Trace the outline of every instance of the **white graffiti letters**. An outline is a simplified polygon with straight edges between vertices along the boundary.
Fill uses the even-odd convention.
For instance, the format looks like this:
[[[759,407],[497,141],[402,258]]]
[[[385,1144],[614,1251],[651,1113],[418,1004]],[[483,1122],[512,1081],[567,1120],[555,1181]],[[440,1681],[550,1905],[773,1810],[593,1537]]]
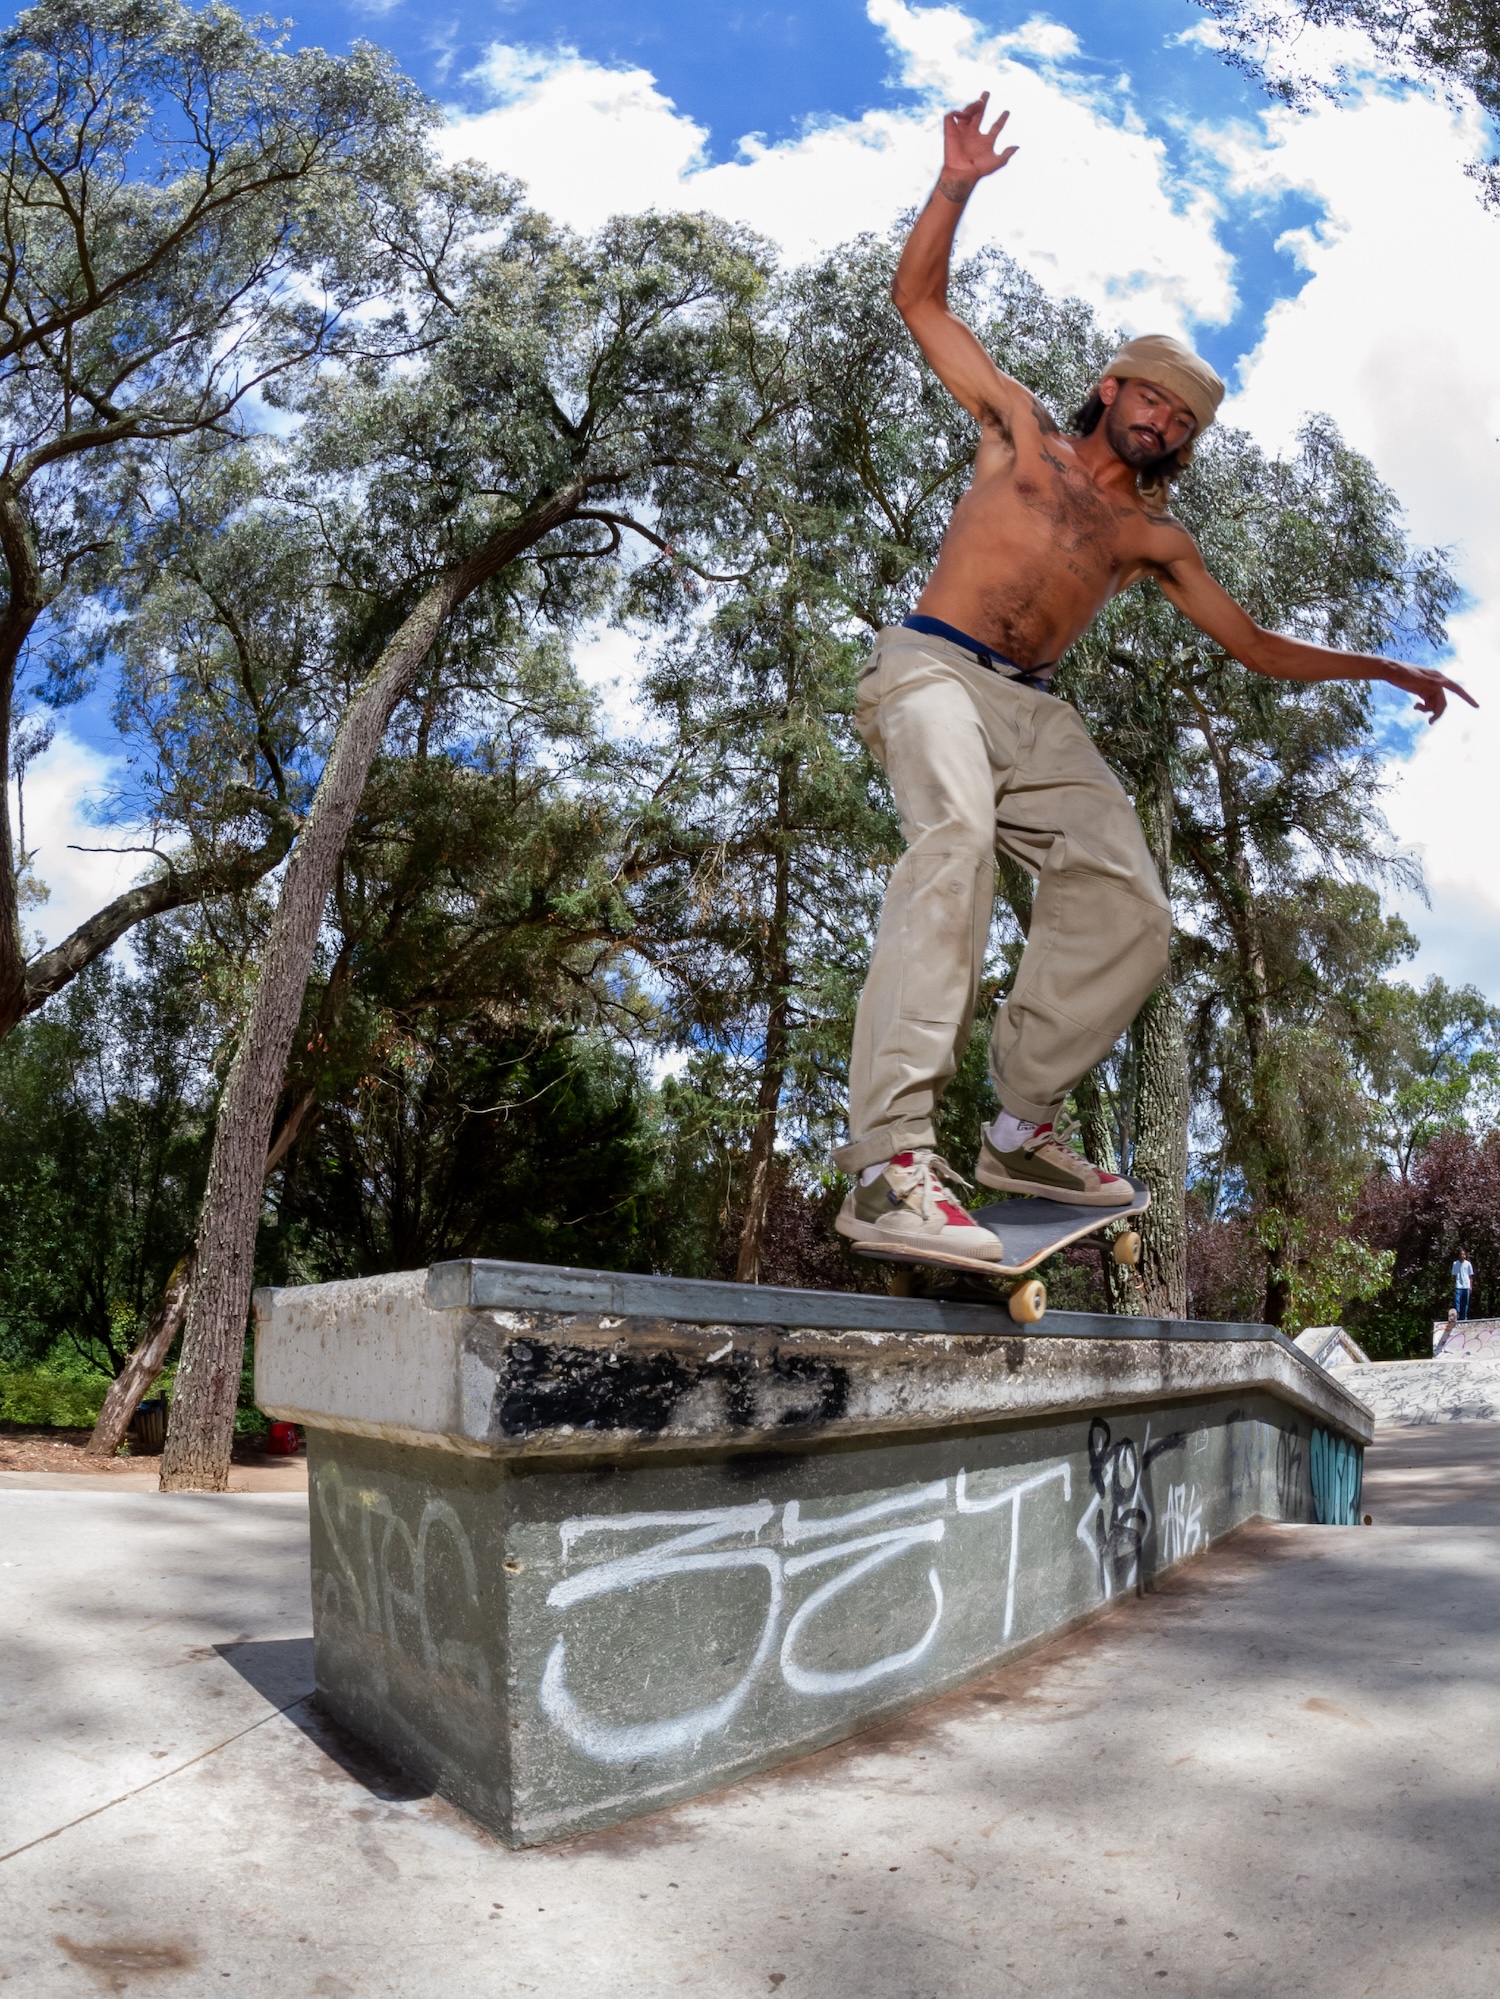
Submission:
[[[1160,1556],[1165,1561],[1175,1561],[1197,1552],[1202,1544],[1202,1507],[1197,1488],[1185,1482],[1169,1486],[1166,1503],[1157,1522]]]
[[[761,1540],[777,1512],[770,1502],[703,1512],[590,1516],[561,1523],[560,1538],[564,1564],[589,1537],[666,1530],[666,1537],[625,1555],[596,1562],[552,1585],[546,1603],[557,1612],[667,1576],[758,1567],[765,1571],[768,1587],[761,1631],[745,1670],[727,1694],[677,1715],[631,1724],[609,1723],[587,1713],[566,1685],[567,1639],[558,1636],[546,1658],[539,1694],[543,1711],[586,1756],[613,1764],[688,1751],[730,1723],[775,1650],[784,1687],[798,1696],[820,1698],[856,1692],[879,1680],[909,1671],[933,1649],[946,1610],[943,1582],[934,1559],[922,1564],[931,1607],[924,1629],[905,1646],[849,1663],[816,1662],[819,1621],[850,1592],[913,1553],[943,1544],[950,1519],[1010,1508],[1002,1637],[1009,1641],[1015,1624],[1023,1498],[1056,1481],[1071,1499],[1071,1470],[1064,1461],[990,1492],[972,1491],[966,1471],[829,1516],[806,1517],[797,1499],[783,1505],[774,1546]],[[875,1625],[910,1614],[901,1589],[888,1587],[874,1602]],[[786,1585],[831,1568],[792,1611],[780,1631]],[[870,1635],[855,1611],[848,1643]]]
[[[566,1646],[562,1637],[554,1643],[546,1661],[539,1696],[543,1710],[591,1759],[618,1764],[688,1749],[725,1726],[744,1701],[759,1670],[773,1647],[782,1604],[782,1571],[776,1551],[767,1547],[711,1548],[711,1542],[760,1532],[775,1511],[769,1500],[742,1507],[679,1513],[647,1513],[568,1520],[559,1528],[565,1560],[575,1540],[591,1534],[668,1527],[686,1529],[633,1554],[600,1563],[554,1585],[546,1601],[556,1610],[673,1575],[754,1568],[764,1569],[769,1582],[766,1616],[748,1669],[724,1697],[685,1713],[652,1722],[623,1726],[607,1725],[583,1713],[565,1683]]]
[[[1011,1485],[992,1495],[977,1497],[969,1496],[966,1471],[960,1471],[956,1478],[955,1505],[959,1514],[988,1512],[1006,1504],[1010,1506],[1009,1556],[1003,1634],[1004,1640],[1010,1640],[1014,1626],[1016,1584],[1019,1560],[1021,1500],[1024,1496],[1054,1479],[1060,1479],[1065,1500],[1071,1500],[1071,1469],[1065,1461]]]

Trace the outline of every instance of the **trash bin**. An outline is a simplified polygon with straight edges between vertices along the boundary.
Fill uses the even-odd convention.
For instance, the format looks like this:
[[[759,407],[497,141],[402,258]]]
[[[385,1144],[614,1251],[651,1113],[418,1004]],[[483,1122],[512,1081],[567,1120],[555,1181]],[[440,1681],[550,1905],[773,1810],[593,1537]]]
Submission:
[[[133,1450],[146,1454],[160,1454],[164,1449],[166,1437],[168,1404],[165,1397],[144,1398],[138,1406],[130,1427],[130,1439]]]

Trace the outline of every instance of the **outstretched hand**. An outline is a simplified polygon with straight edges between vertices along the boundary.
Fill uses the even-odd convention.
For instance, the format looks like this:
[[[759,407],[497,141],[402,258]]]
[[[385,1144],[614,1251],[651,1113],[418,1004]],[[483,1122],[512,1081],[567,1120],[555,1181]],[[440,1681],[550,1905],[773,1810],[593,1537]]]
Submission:
[[[1436,669],[1382,661],[1382,679],[1414,695],[1419,712],[1427,714],[1429,724],[1434,723],[1445,711],[1448,694],[1453,693],[1477,709],[1479,704],[1461,685]]]
[[[1019,149],[1014,144],[998,151],[998,141],[1008,121],[1009,111],[1001,112],[988,133],[981,128],[990,93],[984,92],[981,97],[962,109],[946,114],[944,121],[944,164],[939,186],[951,198],[964,199],[978,179],[1002,169]]]

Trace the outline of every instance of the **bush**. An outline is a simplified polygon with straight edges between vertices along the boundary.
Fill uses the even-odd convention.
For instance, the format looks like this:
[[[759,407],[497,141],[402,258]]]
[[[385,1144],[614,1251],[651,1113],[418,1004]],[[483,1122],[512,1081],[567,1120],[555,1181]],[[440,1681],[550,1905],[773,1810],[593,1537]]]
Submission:
[[[81,1429],[94,1426],[110,1383],[104,1375],[84,1376],[58,1373],[46,1368],[0,1369],[0,1421],[30,1426]]]

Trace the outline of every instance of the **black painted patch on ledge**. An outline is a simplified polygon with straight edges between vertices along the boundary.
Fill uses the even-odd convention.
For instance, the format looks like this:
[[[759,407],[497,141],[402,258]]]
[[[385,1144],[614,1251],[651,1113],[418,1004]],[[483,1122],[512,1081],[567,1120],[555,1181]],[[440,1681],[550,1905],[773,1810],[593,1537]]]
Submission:
[[[495,1420],[502,1436],[523,1437],[565,1427],[580,1431],[658,1433],[667,1428],[681,1399],[704,1384],[721,1394],[725,1420],[731,1428],[797,1428],[835,1421],[845,1413],[850,1393],[847,1372],[841,1365],[777,1347],[766,1353],[735,1352],[720,1362],[700,1362],[662,1348],[615,1348],[519,1339],[506,1344],[497,1382]]]

